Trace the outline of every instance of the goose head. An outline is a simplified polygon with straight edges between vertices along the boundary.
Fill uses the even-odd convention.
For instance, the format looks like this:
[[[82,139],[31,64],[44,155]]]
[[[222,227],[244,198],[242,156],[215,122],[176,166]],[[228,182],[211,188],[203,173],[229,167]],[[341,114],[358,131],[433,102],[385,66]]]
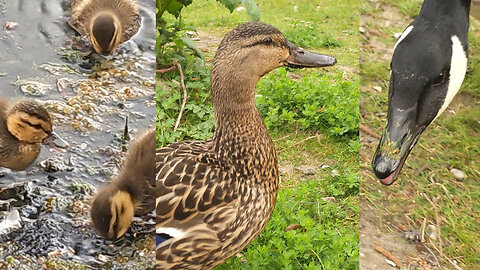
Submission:
[[[424,131],[447,107],[460,88],[467,70],[467,52],[468,12],[462,16],[457,15],[455,20],[445,16],[439,11],[435,11],[433,6],[425,7],[426,4],[440,6],[446,11],[456,9],[441,6],[454,2],[444,3],[425,1],[422,10],[417,18],[402,34],[395,46],[391,64],[391,74],[389,87],[387,123],[372,161],[372,166],[375,174],[385,186],[395,182],[409,154]],[[431,13],[438,15],[433,17]],[[455,22],[461,24],[456,26]]]

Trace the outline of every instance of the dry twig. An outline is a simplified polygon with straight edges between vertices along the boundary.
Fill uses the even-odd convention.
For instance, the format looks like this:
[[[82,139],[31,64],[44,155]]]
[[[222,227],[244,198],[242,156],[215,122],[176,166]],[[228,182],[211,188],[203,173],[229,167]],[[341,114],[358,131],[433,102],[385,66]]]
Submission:
[[[372,245],[375,250],[383,255],[393,262],[398,268],[402,268],[403,266],[399,259],[398,259],[390,252],[379,245],[378,244],[377,242],[373,242]]]
[[[441,256],[444,256],[443,251],[443,249],[442,244],[443,246],[441,235],[441,229],[440,231],[441,225],[441,220],[438,208],[436,204],[436,201],[437,203],[438,199],[433,199],[435,200],[435,204],[424,192],[423,195],[432,206],[434,209],[435,214],[436,224],[437,233],[439,241],[439,251]]]
[[[181,86],[183,90],[183,94],[184,94],[182,103],[180,111],[176,122],[174,127],[174,131],[176,131],[178,127],[184,110],[187,99],[188,98],[186,88],[184,82],[184,76],[182,68],[179,62],[175,60],[173,63],[179,71],[181,78]]]
[[[377,139],[380,139],[381,137],[381,136],[372,131],[366,126],[362,124],[360,124],[360,130],[361,130],[371,136]]]
[[[177,65],[176,67],[175,64],[174,65],[168,68],[156,70],[156,74],[161,74],[169,72],[174,70],[177,69]]]
[[[304,142],[312,139],[317,137],[319,135],[313,135],[315,136],[311,136],[300,141],[293,144],[287,148],[281,149],[276,152],[279,153],[287,149],[292,148]]]

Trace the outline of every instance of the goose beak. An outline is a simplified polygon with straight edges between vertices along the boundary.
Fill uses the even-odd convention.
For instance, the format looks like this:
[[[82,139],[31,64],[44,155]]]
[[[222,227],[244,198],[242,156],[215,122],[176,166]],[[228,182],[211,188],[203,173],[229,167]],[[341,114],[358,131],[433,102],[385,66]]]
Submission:
[[[69,143],[64,140],[54,132],[52,131],[48,137],[42,143],[51,147],[64,149],[68,149],[70,147]]]
[[[312,67],[312,68],[319,67],[331,66],[337,63],[336,58],[330,56],[313,53],[305,50],[288,41],[286,43],[290,53],[289,57],[285,60],[284,64],[289,67],[295,68]]]
[[[373,158],[372,163],[373,171],[382,184],[386,185],[390,185],[394,183],[398,177],[407,158],[410,152],[415,145],[423,131],[427,128],[422,126],[417,126],[414,122],[416,112],[415,108],[403,110],[396,108],[392,108],[389,112],[389,120]]]

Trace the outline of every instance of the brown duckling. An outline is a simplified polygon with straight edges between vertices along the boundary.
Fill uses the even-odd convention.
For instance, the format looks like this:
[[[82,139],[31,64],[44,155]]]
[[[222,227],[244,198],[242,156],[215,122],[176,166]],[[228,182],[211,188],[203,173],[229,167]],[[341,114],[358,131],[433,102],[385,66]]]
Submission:
[[[258,80],[273,69],[283,66],[288,66],[297,68],[330,66],[336,63],[336,59],[332,57],[308,52],[289,42],[278,29],[265,23],[251,22],[240,25],[225,36],[218,49],[214,61],[211,78],[212,99],[216,122],[214,137],[205,141],[191,141],[175,143],[156,150],[157,201],[156,212],[157,224],[156,269],[211,269],[235,255],[253,241],[263,231],[271,216],[276,202],[279,180],[276,152],[264,122],[255,105],[255,91]]]
[[[126,155],[124,166],[121,170],[117,178],[104,188],[95,196],[91,209],[91,216],[95,230],[106,239],[116,239],[124,235],[130,226],[133,216],[141,216],[154,210],[155,204],[155,150],[156,146],[155,137],[155,128],[142,135],[130,145]]]
[[[96,53],[103,54],[110,54],[122,43],[128,40],[139,31],[141,21],[136,0],[73,0],[72,5],[72,14],[69,23],[77,32],[84,36],[88,37]]]
[[[44,107],[37,102],[30,100],[26,100],[18,102],[10,108],[5,101],[0,101],[0,167],[4,167],[18,171],[26,169],[37,157],[41,150],[41,144],[45,144],[51,146],[61,148],[67,148],[69,145],[52,131],[52,120],[50,115]]]

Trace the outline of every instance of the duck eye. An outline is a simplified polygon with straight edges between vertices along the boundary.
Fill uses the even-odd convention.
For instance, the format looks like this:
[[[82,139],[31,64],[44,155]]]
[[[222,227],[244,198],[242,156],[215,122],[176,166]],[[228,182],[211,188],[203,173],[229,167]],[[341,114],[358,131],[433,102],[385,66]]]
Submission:
[[[437,86],[444,83],[446,79],[447,75],[447,71],[442,71],[442,73],[438,76],[436,77],[432,83],[433,86]]]
[[[263,39],[263,43],[267,44],[271,44],[272,43],[272,39],[269,37],[267,37]]]

